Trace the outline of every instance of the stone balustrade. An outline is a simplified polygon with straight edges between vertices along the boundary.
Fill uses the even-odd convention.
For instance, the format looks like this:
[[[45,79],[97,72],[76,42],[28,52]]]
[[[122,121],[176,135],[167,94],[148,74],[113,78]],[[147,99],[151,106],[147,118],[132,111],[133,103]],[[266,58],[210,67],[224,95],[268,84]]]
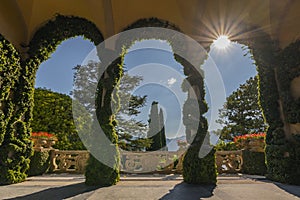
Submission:
[[[72,173],[84,173],[85,167],[87,163],[87,161],[89,157],[89,152],[87,151],[71,151],[55,150],[51,150],[50,153],[50,172],[59,173],[65,173],[63,172]]]
[[[145,173],[149,172],[166,173],[181,173],[182,171],[182,163],[183,159],[182,159],[184,152],[180,151],[176,152],[160,151],[156,151],[152,152],[121,152],[121,171],[131,173]]]
[[[122,151],[120,156],[121,158],[120,165],[121,171],[131,173],[145,173],[149,172],[166,173],[182,173],[182,156],[183,152],[170,152],[164,151],[146,152],[126,152]],[[50,165],[50,172],[59,173],[83,173],[88,159],[89,155],[88,151],[71,151],[55,150],[51,150],[50,154],[51,158]]]
[[[237,173],[241,171],[242,169],[243,162],[242,151],[240,150],[236,150],[238,151],[217,151],[216,154],[216,160],[217,170],[219,174],[224,173]]]
[[[121,158],[120,165],[121,171],[129,173],[145,173],[149,172],[162,173],[182,173],[182,164],[184,152],[183,151],[173,152],[162,151],[146,152],[127,152],[121,151]],[[89,155],[88,151],[73,151],[51,150],[50,155],[51,156],[50,171],[56,173],[84,173],[84,171]],[[243,163],[242,151],[216,151],[216,161],[218,173],[236,173],[241,171]]]

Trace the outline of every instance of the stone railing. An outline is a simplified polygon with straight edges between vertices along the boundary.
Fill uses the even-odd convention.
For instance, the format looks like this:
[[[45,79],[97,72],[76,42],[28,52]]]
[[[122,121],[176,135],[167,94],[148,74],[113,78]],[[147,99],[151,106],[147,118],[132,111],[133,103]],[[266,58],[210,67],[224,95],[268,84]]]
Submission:
[[[121,161],[120,163],[121,171],[131,173],[145,173],[149,172],[162,173],[182,173],[182,164],[184,152],[176,152],[156,151],[154,152],[121,152]],[[51,150],[51,156],[50,171],[56,173],[84,173],[85,167],[90,154],[86,151],[71,151]],[[243,163],[242,151],[216,151],[216,160],[217,170],[219,174],[224,173],[237,173],[241,171]]]
[[[154,151],[155,152],[146,152],[148,153],[140,152],[121,152],[121,171],[131,173],[145,173],[149,172],[164,173],[181,173],[182,171],[183,152]]]
[[[88,151],[69,151],[55,150],[51,150],[50,153],[50,172],[58,173],[62,173],[66,172],[69,173],[84,173],[85,167],[86,166],[89,155]]]
[[[242,152],[243,151],[240,150],[236,151],[217,151],[216,154],[216,160],[217,170],[219,174],[224,173],[237,173],[241,171],[243,163]]]
[[[154,151],[156,152],[149,152],[145,153],[141,152],[121,152],[121,161],[120,163],[121,171],[131,173],[145,173],[149,172],[164,173],[182,173],[182,155],[178,152]],[[50,172],[57,173],[84,173],[84,171],[89,155],[88,151],[69,151],[55,150],[51,150],[50,154],[51,158],[50,165]]]

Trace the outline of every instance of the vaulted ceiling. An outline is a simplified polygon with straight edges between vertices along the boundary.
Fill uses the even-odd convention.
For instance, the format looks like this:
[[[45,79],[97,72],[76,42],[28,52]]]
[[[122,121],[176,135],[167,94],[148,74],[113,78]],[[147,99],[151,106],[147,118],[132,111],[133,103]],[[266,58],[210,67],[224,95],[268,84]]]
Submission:
[[[0,9],[0,33],[13,43],[17,48],[21,48],[21,44],[28,44],[34,34],[40,27],[57,14],[77,16],[85,18],[94,23],[99,29],[105,38],[113,35],[121,31],[134,22],[142,18],[147,18],[154,17],[169,21],[177,26],[184,32],[205,45],[209,45],[218,35],[223,34],[229,35],[234,40],[238,40],[244,37],[249,37],[257,31],[264,31],[280,42],[281,47],[284,47],[293,41],[300,38],[300,1],[294,0],[282,0],[278,1],[272,0],[147,0],[55,0],[1,0]],[[246,32],[245,26],[255,25],[258,28]]]

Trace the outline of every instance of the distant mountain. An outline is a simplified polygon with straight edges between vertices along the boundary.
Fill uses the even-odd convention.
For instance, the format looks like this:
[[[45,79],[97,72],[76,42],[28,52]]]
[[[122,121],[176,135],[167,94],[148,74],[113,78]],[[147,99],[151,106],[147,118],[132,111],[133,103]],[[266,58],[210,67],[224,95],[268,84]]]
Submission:
[[[184,136],[186,135],[174,138],[167,138],[166,143],[167,141],[168,150],[171,151],[177,151],[179,148],[178,144],[177,146],[177,141],[180,140],[186,141],[186,136]],[[211,133],[205,137],[209,137],[208,140],[208,142],[209,140],[211,145],[216,145],[219,139],[219,135],[217,135],[213,132],[209,132]],[[202,149],[205,155],[207,153],[206,150]],[[205,148],[205,146],[204,146],[200,148]],[[209,148],[208,150],[210,150]]]
[[[178,144],[177,146],[177,141],[180,140],[186,141],[186,136],[184,136],[186,135],[174,138],[167,138],[166,141],[168,149],[168,151],[177,151],[179,148]]]

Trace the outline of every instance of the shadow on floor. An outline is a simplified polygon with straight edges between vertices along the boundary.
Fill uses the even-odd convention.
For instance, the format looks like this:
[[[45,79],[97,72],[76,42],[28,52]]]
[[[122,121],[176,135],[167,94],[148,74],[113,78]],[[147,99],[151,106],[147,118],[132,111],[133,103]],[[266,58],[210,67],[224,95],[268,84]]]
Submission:
[[[80,194],[84,195],[86,193],[91,192],[99,188],[99,187],[85,185],[85,183],[79,183],[77,184],[69,185],[60,187],[52,188],[51,188],[34,193],[23,196],[7,199],[8,200],[20,200],[18,199],[27,200],[40,200],[40,199],[44,200],[63,199],[73,197]]]
[[[162,197],[161,200],[198,200],[202,198],[207,198],[213,196],[213,192],[216,186],[217,185],[198,185],[188,184],[183,182],[181,183],[176,185],[173,189],[169,191],[169,193]]]
[[[254,178],[253,180],[266,183],[271,183],[273,184],[282,190],[284,190],[284,191],[297,197],[300,197],[300,185],[290,185],[282,183],[276,182],[273,181],[266,178],[260,178],[262,179]]]
[[[300,197],[300,186],[293,185],[289,185],[280,183],[274,183],[274,185],[275,185],[281,189],[295,196]]]

